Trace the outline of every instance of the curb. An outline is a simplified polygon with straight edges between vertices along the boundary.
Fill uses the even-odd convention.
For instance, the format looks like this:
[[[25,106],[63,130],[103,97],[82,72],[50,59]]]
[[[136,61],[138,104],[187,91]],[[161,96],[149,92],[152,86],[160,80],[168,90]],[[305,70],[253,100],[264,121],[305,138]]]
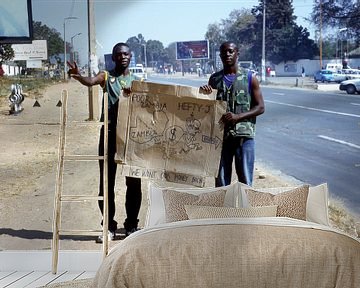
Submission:
[[[337,83],[316,84],[311,82],[310,78],[294,77],[289,77],[286,79],[281,79],[281,77],[274,78],[268,77],[265,83],[260,83],[261,86],[272,86],[288,88],[294,88],[314,90],[333,92],[339,92],[339,84]],[[208,79],[209,75],[206,77],[200,77],[196,74],[190,74],[186,73],[184,76],[180,73],[172,74],[171,75],[165,74],[161,74],[148,72],[148,75],[155,76],[155,77],[159,76],[167,78],[178,78],[195,80],[199,80],[203,81],[204,79]]]

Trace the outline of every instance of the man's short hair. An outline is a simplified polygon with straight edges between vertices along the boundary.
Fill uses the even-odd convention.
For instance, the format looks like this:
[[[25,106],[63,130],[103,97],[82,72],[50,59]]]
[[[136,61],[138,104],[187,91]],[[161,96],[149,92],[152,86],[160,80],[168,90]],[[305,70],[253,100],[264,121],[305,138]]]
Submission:
[[[234,45],[234,49],[238,52],[238,48],[237,46],[234,42],[230,41],[225,41],[227,42],[223,42],[220,47],[220,51],[225,48],[223,47],[226,45],[230,45],[230,44]]]
[[[114,46],[112,51],[112,55],[114,55],[115,52],[118,47],[124,46],[128,48],[130,51],[130,49],[129,45],[123,42],[120,42],[118,43]]]

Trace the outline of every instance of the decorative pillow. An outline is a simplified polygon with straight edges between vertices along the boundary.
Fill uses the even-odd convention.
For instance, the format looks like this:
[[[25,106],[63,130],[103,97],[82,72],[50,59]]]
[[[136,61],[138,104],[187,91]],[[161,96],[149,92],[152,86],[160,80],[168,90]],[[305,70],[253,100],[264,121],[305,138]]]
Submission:
[[[329,222],[328,209],[328,190],[327,183],[325,183],[315,186],[310,186],[309,191],[306,208],[306,221],[308,221],[328,226],[330,226]],[[244,184],[240,182],[240,191],[238,199],[239,200],[238,207],[248,207],[248,202],[247,197],[245,191],[247,189],[253,189],[252,187]],[[265,192],[270,193],[276,195],[288,191],[295,189],[297,187],[278,187],[274,188],[259,188],[255,190],[261,192]]]
[[[309,185],[304,185],[289,191],[285,192],[275,195],[270,193],[266,193],[260,192],[250,189],[245,190],[250,206],[261,206],[278,205],[277,213],[276,215],[280,217],[288,217],[302,220],[306,220],[306,207],[309,190]]]
[[[172,222],[185,220],[189,220],[184,205],[189,205],[218,206],[219,207],[224,205],[224,201],[226,192],[225,190],[221,190],[213,192],[205,193],[199,195],[195,195],[187,193],[170,190],[163,190],[163,197],[165,206],[165,210],[166,222]]]
[[[185,205],[186,213],[189,219],[217,218],[234,218],[257,217],[276,217],[277,209],[277,205],[269,206],[256,207],[242,208],[222,207],[200,206],[189,205]]]
[[[160,185],[153,182],[149,180],[148,189],[148,207],[146,219],[145,223],[145,227],[151,227],[155,225],[161,224],[166,222],[165,215],[165,209],[163,197],[163,191],[170,189],[176,191],[189,193],[195,195],[222,190],[225,190],[226,192],[225,198],[223,206],[230,207],[237,207],[239,192],[239,183],[235,182],[227,186],[219,188],[215,187],[205,188],[184,187],[180,188],[168,187],[160,187]]]
[[[319,185],[315,186],[309,188],[309,192],[307,204],[306,217],[307,221],[309,221],[328,226],[330,226],[329,220],[328,205],[328,191],[327,182]]]

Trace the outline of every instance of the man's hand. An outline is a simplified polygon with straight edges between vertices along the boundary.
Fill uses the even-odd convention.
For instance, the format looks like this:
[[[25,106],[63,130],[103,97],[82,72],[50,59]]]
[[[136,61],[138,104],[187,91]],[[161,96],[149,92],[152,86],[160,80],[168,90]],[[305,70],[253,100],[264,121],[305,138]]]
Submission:
[[[205,93],[203,94],[208,94],[212,93],[213,90],[211,86],[209,85],[204,85],[200,87],[200,92]]]
[[[81,76],[79,70],[77,66],[77,62],[76,64],[75,60],[73,64],[68,61],[67,62],[67,63],[70,68],[67,73],[71,77],[75,77],[73,78],[79,77]]]
[[[129,97],[131,93],[131,88],[129,87],[127,88],[123,88],[123,96],[125,97]]]
[[[219,122],[224,124],[225,125],[234,125],[240,120],[240,116],[239,114],[235,114],[230,112],[226,112],[228,113],[223,114]]]

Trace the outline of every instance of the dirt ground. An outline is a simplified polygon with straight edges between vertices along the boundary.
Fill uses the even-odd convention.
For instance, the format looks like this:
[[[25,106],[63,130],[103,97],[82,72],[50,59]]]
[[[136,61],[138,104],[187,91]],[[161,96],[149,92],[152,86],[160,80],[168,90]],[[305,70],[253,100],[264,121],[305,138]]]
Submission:
[[[0,162],[0,250],[44,250],[51,249],[53,210],[58,157],[60,108],[57,106],[63,90],[67,90],[69,95],[68,106],[69,123],[87,120],[89,115],[88,102],[88,89],[73,80],[66,83],[58,82],[44,90],[43,95],[37,99],[41,107],[33,107],[35,100],[30,94],[23,103],[24,110],[19,115],[9,115],[9,107],[7,101],[0,103],[0,133],[1,137]],[[88,194],[97,195],[98,187],[98,166],[97,161],[91,162],[66,162],[64,177],[64,194]],[[92,201],[77,203],[63,203],[61,228],[68,229],[100,229],[101,216],[96,202]],[[92,120],[88,125],[68,125],[66,153],[91,155],[97,153],[98,133],[100,126]],[[277,171],[270,171],[256,162],[256,170],[254,182],[254,187],[268,187],[291,186],[299,183],[294,179],[290,178]],[[95,243],[95,237],[85,236],[61,236],[60,249],[93,250],[101,249],[101,245]],[[116,219],[121,227],[125,218],[124,199],[125,185],[123,176],[117,176],[116,197]],[[148,180],[142,180],[143,198],[140,214],[140,226],[144,225],[147,206],[147,190]],[[207,187],[212,185],[213,180],[209,179]],[[117,241],[113,241],[110,246],[114,245]]]

